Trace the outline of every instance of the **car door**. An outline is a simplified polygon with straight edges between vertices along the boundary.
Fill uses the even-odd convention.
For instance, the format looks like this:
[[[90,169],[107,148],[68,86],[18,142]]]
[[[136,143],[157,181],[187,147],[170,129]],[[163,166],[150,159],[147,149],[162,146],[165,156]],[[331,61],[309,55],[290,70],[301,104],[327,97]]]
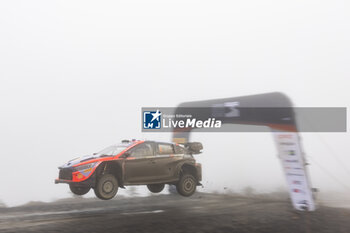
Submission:
[[[124,184],[142,184],[153,178],[154,173],[154,166],[155,166],[154,162],[155,156],[153,147],[153,143],[146,142],[136,146],[129,151],[129,156],[124,159]]]
[[[155,165],[154,171],[156,175],[155,180],[164,181],[170,180],[174,178],[177,157],[175,156],[174,145],[169,143],[155,143],[155,150],[156,154]]]

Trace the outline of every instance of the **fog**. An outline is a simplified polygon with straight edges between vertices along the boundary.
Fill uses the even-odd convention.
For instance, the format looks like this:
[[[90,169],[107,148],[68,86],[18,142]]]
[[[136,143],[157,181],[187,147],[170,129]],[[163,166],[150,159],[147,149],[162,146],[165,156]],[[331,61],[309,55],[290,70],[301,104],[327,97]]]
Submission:
[[[141,133],[141,108],[150,106],[169,107],[177,106],[181,102],[248,95],[278,91],[287,94],[297,107],[349,107],[350,47],[350,9],[347,1],[166,1],[62,1],[1,1],[0,6],[0,154],[1,161],[0,178],[0,200],[9,206],[22,204],[31,201],[50,201],[69,196],[68,185],[55,185],[53,181],[58,175],[58,166],[75,157],[93,153],[123,139],[132,138],[171,141],[171,133]],[[225,187],[238,192],[249,185],[261,193],[287,189],[271,133],[198,133],[192,134],[193,140],[200,141],[204,144],[204,154],[196,156],[203,166],[203,183],[207,191],[224,191]],[[350,168],[350,133],[302,133],[303,147],[307,157],[311,156],[319,165],[310,160],[309,170],[313,186],[319,188],[321,192],[349,192]]]

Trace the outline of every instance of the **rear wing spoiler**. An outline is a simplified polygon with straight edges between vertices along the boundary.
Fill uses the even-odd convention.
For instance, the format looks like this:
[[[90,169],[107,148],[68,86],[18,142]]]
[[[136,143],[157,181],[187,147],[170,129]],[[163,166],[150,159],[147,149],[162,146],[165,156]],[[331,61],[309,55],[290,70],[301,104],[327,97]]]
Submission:
[[[202,143],[198,142],[191,142],[187,143],[184,143],[182,144],[187,151],[192,154],[198,154],[203,153],[200,151],[204,148],[203,147]]]

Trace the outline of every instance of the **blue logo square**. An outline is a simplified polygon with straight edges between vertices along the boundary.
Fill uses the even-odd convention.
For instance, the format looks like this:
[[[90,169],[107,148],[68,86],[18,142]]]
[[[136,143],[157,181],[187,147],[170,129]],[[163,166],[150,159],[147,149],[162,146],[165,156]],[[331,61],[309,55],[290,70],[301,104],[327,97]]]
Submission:
[[[160,129],[161,127],[161,113],[158,109],[157,111],[144,111],[143,114],[143,128],[146,129]]]

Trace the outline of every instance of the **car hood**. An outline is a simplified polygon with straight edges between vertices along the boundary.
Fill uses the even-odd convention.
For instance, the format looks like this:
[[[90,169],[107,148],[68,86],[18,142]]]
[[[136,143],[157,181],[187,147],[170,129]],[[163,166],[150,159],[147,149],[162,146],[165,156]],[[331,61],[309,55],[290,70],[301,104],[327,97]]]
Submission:
[[[80,163],[84,162],[98,158],[98,156],[90,155],[84,155],[86,156],[78,157],[76,158],[71,160],[59,167],[60,168],[64,168],[71,167]]]

